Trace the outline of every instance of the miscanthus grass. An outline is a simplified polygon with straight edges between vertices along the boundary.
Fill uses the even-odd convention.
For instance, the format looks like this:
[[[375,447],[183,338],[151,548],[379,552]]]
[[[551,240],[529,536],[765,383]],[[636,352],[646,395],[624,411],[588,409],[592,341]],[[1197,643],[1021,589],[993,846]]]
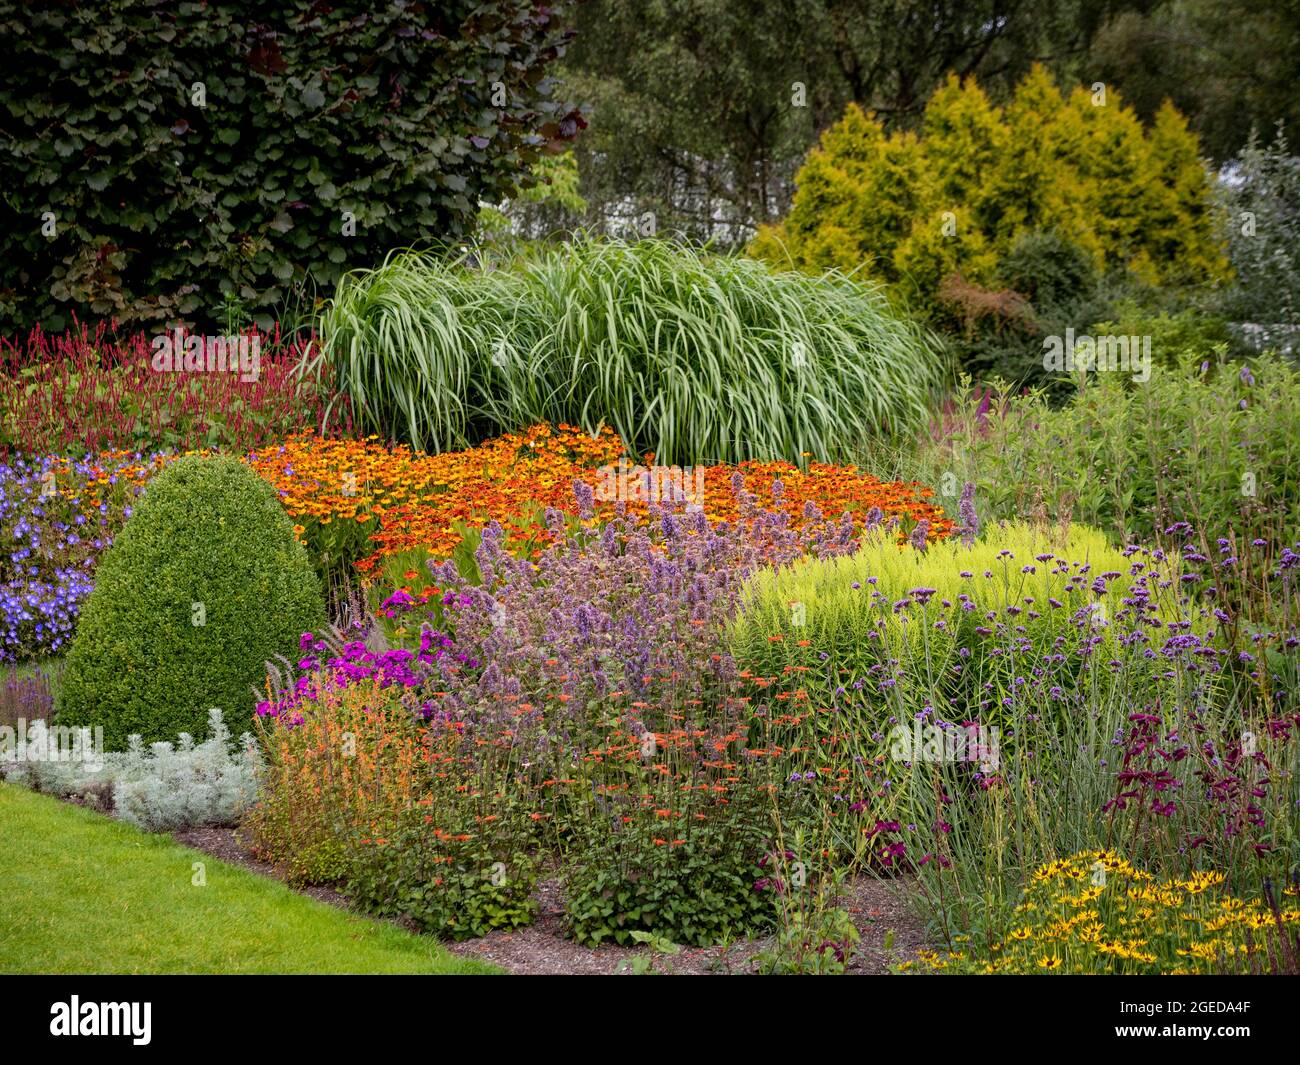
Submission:
[[[753,260],[710,254],[654,239],[632,243],[580,239],[569,245],[533,250],[498,268],[479,268],[466,253],[457,259],[398,252],[378,268],[345,276],[320,323],[327,358],[367,430],[404,440],[423,450],[446,450],[537,422],[573,423],[591,430],[611,424],[636,455],[649,450],[666,463],[842,457],[864,440],[892,438],[923,425],[929,393],[942,377],[940,358],[929,336],[892,313],[881,291],[839,273],[774,272]]]

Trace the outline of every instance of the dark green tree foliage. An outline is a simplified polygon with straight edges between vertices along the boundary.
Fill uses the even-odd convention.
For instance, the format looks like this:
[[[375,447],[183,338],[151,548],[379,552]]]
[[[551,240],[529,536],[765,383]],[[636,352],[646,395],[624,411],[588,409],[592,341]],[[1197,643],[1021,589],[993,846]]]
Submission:
[[[1096,298],[1100,279],[1094,264],[1083,249],[1062,238],[1054,231],[1033,230],[1022,234],[999,263],[999,278],[1006,286],[1023,295],[1031,302],[1039,315],[1055,315],[1063,311],[1070,312]]]
[[[849,101],[875,111],[889,128],[915,126],[932,92],[950,72],[975,75],[998,98],[1039,61],[1063,75],[1085,55],[1096,32],[1113,11],[1150,8],[1152,0],[954,0],[925,4],[905,0],[589,0],[577,9],[575,43],[565,62],[564,82],[593,124],[577,146],[584,196],[591,202],[591,224],[624,233],[652,212],[658,230],[737,244],[748,239],[755,225],[774,221],[788,210],[795,171],[821,130],[840,118]]]
[[[180,731],[204,736],[210,707],[219,707],[233,733],[251,725],[255,690],[265,684],[267,659],[296,653],[302,632],[319,631],[325,620],[319,581],[273,489],[237,458],[191,456],[177,460],[151,481],[137,508],[97,568],[94,590],[85,604],[67,660],[56,713],[59,725],[103,726],[105,749],[124,750],[129,734],[139,733],[146,743],[174,739]]]
[[[1094,262],[1082,249],[1051,230],[1031,230],[1020,235],[998,264],[997,285],[1027,298],[1031,313],[1023,319],[982,319],[972,331],[952,336],[950,342],[963,370],[982,383],[999,377],[1016,385],[1043,388],[1054,400],[1067,395],[1076,386],[1068,377],[1046,373],[1043,364],[1043,337],[1063,334],[1068,326],[1084,332],[1083,325],[1101,320],[1111,313],[1112,305]]]
[[[38,5],[0,0],[0,33],[12,53],[0,66],[0,329],[41,323],[59,329],[70,311],[133,321],[212,318],[229,292],[262,317],[306,286],[328,287],[347,268],[370,264],[395,247],[455,239],[472,228],[480,199],[496,203],[528,180],[529,165],[574,137],[584,120],[553,97],[548,70],[566,46],[565,3],[544,6],[531,0],[390,0],[384,3],[232,0],[218,4],[153,0],[74,0]]]
[[[1151,118],[1168,98],[1187,116],[1206,153],[1223,163],[1245,147],[1253,126],[1266,135],[1278,121],[1285,122],[1288,130],[1300,125],[1300,4],[1294,0],[1164,0],[1146,13],[1128,12],[1118,15],[1096,36],[1086,66],[1078,68],[1080,80],[1100,80],[1118,87],[1127,101],[1146,119]]]

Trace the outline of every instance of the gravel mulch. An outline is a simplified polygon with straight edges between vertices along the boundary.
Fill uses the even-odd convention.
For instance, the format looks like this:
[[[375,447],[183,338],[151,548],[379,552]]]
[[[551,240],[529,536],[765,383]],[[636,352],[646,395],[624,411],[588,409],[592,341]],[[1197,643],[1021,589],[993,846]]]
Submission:
[[[588,949],[564,937],[563,899],[558,878],[542,879],[537,889],[538,913],[533,925],[515,932],[496,931],[477,939],[443,945],[457,955],[483,959],[517,975],[606,975],[632,971],[633,960],[644,956],[656,972],[681,975],[747,974],[756,971],[755,956],[771,946],[771,938],[742,940],[730,945],[704,948],[683,947],[677,955],[654,955],[648,946],[626,947],[610,944]],[[913,956],[927,944],[923,928],[904,903],[905,880],[888,884],[865,876],[848,882],[841,902],[852,916],[862,938],[847,971],[853,974],[869,975],[886,973],[889,966]],[[232,828],[202,828],[172,833],[177,842],[259,874],[283,880],[283,871],[254,857]],[[347,898],[327,885],[296,889],[327,904],[348,908]]]
[[[649,947],[622,947],[610,944],[595,948],[584,948],[563,936],[563,903],[558,883],[552,879],[538,886],[539,914],[533,925],[516,932],[497,931],[481,938],[447,946],[454,953],[481,958],[517,974],[612,974],[631,971],[632,960],[640,956],[649,957],[655,971],[666,974],[689,975],[751,974],[756,971],[755,956],[771,946],[772,938],[742,940],[726,947],[684,948],[676,955],[652,956]],[[891,886],[871,878],[859,878],[847,884],[842,903],[852,916],[862,938],[847,972],[864,975],[886,973],[888,966],[916,955],[917,950],[927,945],[923,928],[901,899],[903,884]]]

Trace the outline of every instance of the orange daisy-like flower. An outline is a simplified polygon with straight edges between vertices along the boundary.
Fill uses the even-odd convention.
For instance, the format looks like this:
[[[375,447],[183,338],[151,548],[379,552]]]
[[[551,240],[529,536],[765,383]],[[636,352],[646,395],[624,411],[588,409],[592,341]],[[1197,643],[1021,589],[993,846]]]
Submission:
[[[305,433],[248,456],[247,462],[276,489],[301,538],[328,540],[343,535],[329,529],[337,521],[351,519],[372,550],[356,564],[361,574],[371,574],[389,556],[419,548],[435,558],[449,558],[468,532],[495,518],[506,529],[505,546],[522,557],[536,557],[553,537],[542,516],[547,507],[563,512],[575,526],[580,519],[572,488],[575,481],[598,482],[602,468],[615,467],[626,448],[608,426],[593,437],[575,426],[536,425],[463,451],[429,455],[402,446],[384,447],[375,439],[328,439]],[[887,521],[899,519],[898,542],[922,519],[928,521],[931,541],[952,534],[956,524],[931,502],[933,491],[917,483],[883,482],[854,468],[812,463],[803,470],[787,462],[752,462],[703,468],[703,511],[710,522],[742,522],[746,519],[731,483],[736,474],[761,507],[785,513],[796,530],[808,520],[837,520],[847,512],[859,530],[868,511],[877,507]],[[636,520],[649,520],[649,502],[625,499],[626,512]],[[600,498],[594,502],[596,522],[613,515],[617,500]],[[404,580],[418,579],[417,570],[405,570]],[[783,489],[777,495],[772,488],[778,479]]]

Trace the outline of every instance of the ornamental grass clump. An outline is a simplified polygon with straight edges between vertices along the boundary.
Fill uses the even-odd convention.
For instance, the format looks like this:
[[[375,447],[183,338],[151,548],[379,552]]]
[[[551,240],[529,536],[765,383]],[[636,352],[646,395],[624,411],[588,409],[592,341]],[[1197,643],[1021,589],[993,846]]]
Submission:
[[[842,457],[862,442],[901,434],[923,425],[930,393],[942,377],[936,343],[890,309],[881,291],[833,270],[820,277],[771,270],[756,261],[700,252],[664,240],[614,241],[582,240],[535,250],[495,269],[468,266],[469,254],[450,260],[408,253],[394,255],[377,269],[345,275],[319,323],[327,361],[364,429],[430,452],[459,448],[542,421],[573,423],[593,432],[606,423],[615,429],[635,455],[651,450],[660,462],[691,463]]]
[[[133,733],[147,743],[204,730],[211,707],[220,708],[231,727],[242,729],[253,713],[252,688],[264,684],[267,659],[295,648],[303,632],[315,630],[324,622],[323,596],[316,575],[272,488],[236,458],[191,456],[173,462],[151,482],[99,567],[70,649],[56,711],[59,725],[102,726],[106,749],[122,750]]]

